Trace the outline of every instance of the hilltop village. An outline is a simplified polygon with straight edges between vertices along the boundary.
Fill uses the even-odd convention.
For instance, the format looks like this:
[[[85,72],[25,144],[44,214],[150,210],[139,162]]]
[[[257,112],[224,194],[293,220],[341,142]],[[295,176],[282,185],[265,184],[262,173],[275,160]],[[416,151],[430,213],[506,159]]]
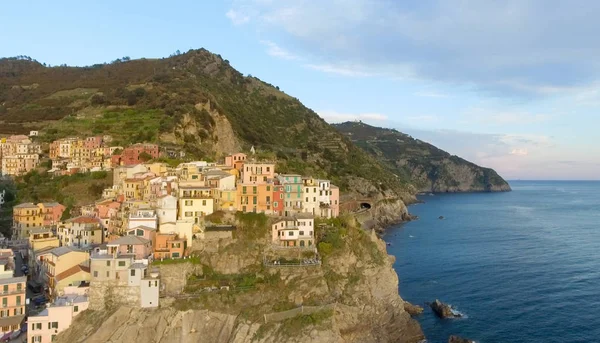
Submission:
[[[270,244],[281,249],[296,248],[316,252],[315,218],[336,218],[340,212],[340,189],[328,180],[302,175],[277,173],[275,161],[258,161],[253,158],[255,151],[231,154],[218,163],[203,161],[189,161],[172,166],[159,160],[163,154],[157,144],[140,143],[125,147],[111,145],[111,136],[61,138],[49,144],[49,174],[64,175],[112,171],[113,186],[103,190],[101,200],[70,210],[59,202],[21,203],[13,207],[12,239],[3,241],[6,249],[0,251],[0,281],[4,286],[3,307],[8,309],[0,311],[0,334],[6,337],[15,336],[26,327],[28,342],[51,342],[58,333],[68,328],[74,317],[88,308],[101,309],[106,306],[105,296],[109,289],[118,294],[119,302],[148,309],[159,306],[161,287],[160,275],[152,262],[187,258],[195,245],[213,239],[232,237],[235,226],[221,223],[220,218],[228,213],[260,213],[268,216]],[[12,136],[1,140],[2,175],[21,176],[37,168],[41,159],[41,145],[34,141],[37,131],[29,136]],[[303,263],[319,263],[317,257]],[[25,311],[26,300],[30,309]]]

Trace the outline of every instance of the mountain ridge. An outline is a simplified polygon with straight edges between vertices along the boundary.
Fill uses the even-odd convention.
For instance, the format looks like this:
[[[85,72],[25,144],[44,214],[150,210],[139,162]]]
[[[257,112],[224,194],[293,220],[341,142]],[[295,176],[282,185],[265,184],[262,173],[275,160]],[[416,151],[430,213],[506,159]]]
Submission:
[[[401,177],[408,177],[411,183],[421,192],[431,192],[435,193],[450,192],[484,192],[511,191],[510,187],[506,181],[492,169],[479,166],[469,161],[438,148],[431,144],[412,137],[395,129],[376,127],[360,122],[346,122],[332,125],[365,151],[376,158],[390,170]]]

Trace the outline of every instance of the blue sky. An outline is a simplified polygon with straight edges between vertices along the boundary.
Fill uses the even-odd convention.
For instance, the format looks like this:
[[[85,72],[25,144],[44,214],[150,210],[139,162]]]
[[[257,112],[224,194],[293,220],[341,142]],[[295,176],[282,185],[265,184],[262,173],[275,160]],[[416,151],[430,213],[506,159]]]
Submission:
[[[242,73],[251,74],[280,87],[331,122],[359,119],[374,125],[396,128],[484,166],[492,167],[509,179],[598,179],[600,174],[600,141],[597,131],[600,126],[600,63],[597,58],[600,54],[600,2],[589,0],[578,1],[576,6],[563,1],[544,0],[472,1],[314,0],[150,1],[105,1],[100,2],[64,1],[16,1],[5,3],[0,11],[0,56],[26,55],[49,64],[87,65],[113,60],[119,57],[165,57],[176,51],[203,47],[226,58]]]

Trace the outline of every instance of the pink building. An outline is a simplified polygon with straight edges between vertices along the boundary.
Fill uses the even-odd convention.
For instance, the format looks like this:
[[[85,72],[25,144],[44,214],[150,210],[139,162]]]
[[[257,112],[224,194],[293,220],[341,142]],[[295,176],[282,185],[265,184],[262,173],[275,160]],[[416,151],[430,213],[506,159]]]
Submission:
[[[135,260],[142,260],[147,258],[152,255],[152,245],[151,241],[145,238],[131,235],[128,235],[106,244],[108,249],[115,248],[118,253],[122,255],[133,255]]]
[[[96,136],[94,137],[88,137],[86,138],[84,143],[84,147],[88,149],[95,149],[100,148],[103,144],[103,137],[101,136]]]
[[[336,186],[332,184],[330,187],[330,198],[331,216],[333,217],[337,217],[339,216],[340,208],[340,196],[339,187]]]
[[[87,293],[88,287],[65,287],[65,295],[56,298],[54,302],[37,315],[29,317],[27,323],[28,327],[27,334],[27,342],[44,343],[50,343],[55,341],[57,335],[68,328],[72,323],[76,316],[87,309],[89,305]]]
[[[235,164],[245,163],[246,159],[247,159],[247,155],[243,153],[236,153],[225,157],[225,165],[229,167],[234,167],[237,165]]]
[[[39,207],[44,217],[43,221],[44,225],[54,225],[60,222],[62,215],[66,208],[65,206],[61,204],[56,202],[50,203],[42,203],[38,204],[38,208]]]
[[[152,245],[155,240],[156,234],[156,228],[149,227],[145,226],[139,226],[134,228],[126,230],[126,235],[131,236],[141,237],[147,239],[151,242]]]

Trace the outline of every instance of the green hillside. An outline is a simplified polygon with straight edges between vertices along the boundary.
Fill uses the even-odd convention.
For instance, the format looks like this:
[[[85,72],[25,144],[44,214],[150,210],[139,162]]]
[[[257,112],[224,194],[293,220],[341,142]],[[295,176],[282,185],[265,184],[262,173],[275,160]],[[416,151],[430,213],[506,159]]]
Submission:
[[[88,67],[48,67],[28,58],[0,59],[0,134],[25,133],[35,128],[42,131],[41,139],[47,142],[70,135],[109,134],[114,136],[116,144],[127,144],[139,141],[155,142],[176,149],[184,150],[188,158],[218,159],[226,154],[255,146],[262,158],[278,160],[279,170],[330,178],[342,188],[368,195],[389,189],[402,194],[407,188],[407,179],[400,179],[294,98],[280,91],[275,87],[256,78],[243,75],[230,66],[228,61],[203,49],[199,49],[161,59],[118,60],[108,64],[101,64]],[[360,180],[368,180],[367,186]]]
[[[459,157],[450,154],[432,145],[395,130],[375,127],[359,122],[348,122],[333,125],[366,152],[376,157],[379,162],[398,175],[402,179],[407,179],[421,191],[426,192],[460,192],[483,191],[510,191],[510,186],[492,169],[480,167]]]

